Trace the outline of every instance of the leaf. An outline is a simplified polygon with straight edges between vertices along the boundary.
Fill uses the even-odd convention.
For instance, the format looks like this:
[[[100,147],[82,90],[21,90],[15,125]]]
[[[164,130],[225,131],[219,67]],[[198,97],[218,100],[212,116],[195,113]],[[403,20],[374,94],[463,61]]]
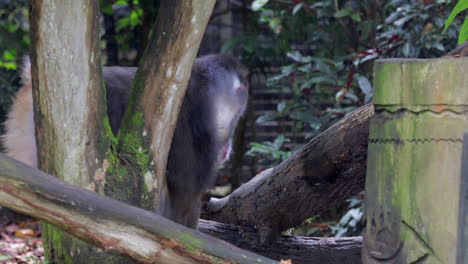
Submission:
[[[370,93],[372,93],[372,86],[369,80],[364,76],[357,74],[355,74],[355,78],[357,79],[358,83],[359,86],[362,92],[366,95]]]
[[[4,51],[3,55],[3,59],[8,61],[12,61],[16,60],[17,56],[16,55],[16,51],[15,49],[12,49]]]
[[[256,0],[254,1],[253,1],[251,6],[253,11],[257,11],[261,9],[264,5],[268,3],[269,0]]]
[[[303,2],[300,2],[300,3],[294,6],[292,13],[294,15],[299,11],[301,10],[303,6]]]
[[[266,114],[261,116],[260,116],[256,119],[256,123],[260,123],[274,120],[277,118],[277,115],[273,114]]]
[[[459,36],[458,39],[458,44],[462,44],[464,41],[468,40],[468,18],[465,18],[464,22],[460,30]]]
[[[284,101],[282,102],[280,102],[277,106],[277,111],[281,113],[284,112],[285,108],[286,110],[286,102]]]
[[[456,16],[461,12],[466,9],[468,9],[468,0],[459,0],[450,14],[445,23],[444,31],[448,28],[453,21]],[[466,23],[466,18],[465,21]],[[465,26],[465,23],[464,24]]]
[[[359,14],[358,13],[355,13],[351,14],[351,19],[357,22],[361,22],[361,18]]]
[[[336,101],[339,102],[341,101],[342,97],[343,97],[345,92],[344,90],[340,90],[340,91],[336,93],[335,98]]]
[[[351,15],[352,11],[352,9],[350,8],[344,8],[346,9],[342,9],[335,13],[334,16],[337,18],[341,18]]]
[[[402,50],[403,53],[405,57],[411,57],[414,50],[414,47],[408,42],[406,42],[403,47]]]
[[[274,140],[273,145],[275,150],[279,150],[285,141],[287,141],[287,139],[283,136],[285,135],[281,135],[279,136]]]
[[[406,16],[397,20],[393,23],[395,26],[402,27],[403,25],[414,17],[414,15],[409,15],[411,16]]]
[[[278,17],[273,17],[268,24],[275,34],[278,34],[282,32],[283,30],[283,26],[281,24],[281,19]]]
[[[358,102],[359,100],[359,98],[357,96],[350,92],[346,92],[348,93],[345,93],[345,98],[347,98],[353,101],[354,102]]]

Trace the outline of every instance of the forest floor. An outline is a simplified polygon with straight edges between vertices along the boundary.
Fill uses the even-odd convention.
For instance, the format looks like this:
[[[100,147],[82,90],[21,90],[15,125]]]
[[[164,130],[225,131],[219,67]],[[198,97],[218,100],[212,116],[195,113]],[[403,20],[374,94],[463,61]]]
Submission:
[[[3,215],[0,220],[0,264],[29,264],[44,263],[44,255],[43,244],[41,236],[41,226],[40,222],[29,217],[13,213],[6,217]]]

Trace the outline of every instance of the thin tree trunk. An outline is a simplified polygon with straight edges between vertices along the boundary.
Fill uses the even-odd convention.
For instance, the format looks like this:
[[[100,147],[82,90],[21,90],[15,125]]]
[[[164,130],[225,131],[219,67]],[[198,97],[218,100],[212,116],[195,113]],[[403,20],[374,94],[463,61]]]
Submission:
[[[165,174],[167,159],[181,104],[183,100],[195,57],[214,4],[216,0],[203,0],[181,1],[166,0],[161,2],[155,26],[152,31],[151,39],[140,64],[135,79],[129,105],[118,136],[118,148],[120,157],[125,157],[131,165],[126,167],[123,175],[117,178],[125,179],[132,170],[137,172],[135,178],[146,187],[140,197],[150,197],[144,203],[144,208],[156,209],[161,192],[166,192]]]

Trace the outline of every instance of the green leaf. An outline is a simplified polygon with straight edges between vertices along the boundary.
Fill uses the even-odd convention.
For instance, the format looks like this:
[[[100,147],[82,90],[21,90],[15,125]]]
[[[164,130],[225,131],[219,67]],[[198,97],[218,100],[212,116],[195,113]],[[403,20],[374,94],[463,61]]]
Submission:
[[[3,55],[3,59],[7,61],[13,61],[17,59],[16,52],[16,50],[15,49],[12,49],[4,51]]]
[[[123,29],[129,26],[130,24],[130,19],[129,17],[126,17],[119,19],[117,22],[116,30],[119,31],[122,29]]]
[[[256,123],[260,123],[274,120],[277,118],[277,115],[273,114],[266,114],[261,116],[260,116],[256,119]]]
[[[461,12],[466,9],[468,9],[468,0],[459,0],[459,1],[454,8],[447,19],[445,23],[444,31],[446,30],[453,21],[456,16]],[[466,23],[466,20],[465,21]]]
[[[460,44],[468,40],[468,18],[465,18],[464,22],[460,30],[459,36],[458,39],[458,44]]]
[[[257,11],[261,9],[264,5],[268,3],[269,0],[256,0],[254,1],[253,1],[251,6],[253,11]]]
[[[351,15],[352,11],[352,9],[350,8],[344,8],[346,9],[342,9],[334,14],[335,17],[337,18],[341,18]]]
[[[269,27],[277,34],[279,34],[281,31],[281,19],[277,17],[273,18],[269,21]]]
[[[361,18],[359,14],[358,13],[355,13],[351,14],[351,19],[357,22],[361,22]]]

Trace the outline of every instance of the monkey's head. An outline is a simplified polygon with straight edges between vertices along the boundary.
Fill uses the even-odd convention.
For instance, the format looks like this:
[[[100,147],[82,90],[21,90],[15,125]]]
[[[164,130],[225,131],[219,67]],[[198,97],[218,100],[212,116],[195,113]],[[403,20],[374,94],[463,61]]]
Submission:
[[[206,84],[208,84],[208,97],[212,98],[212,105],[215,115],[215,125],[218,132],[218,140],[224,144],[232,137],[237,123],[239,119],[243,114],[246,108],[248,96],[247,69],[236,59],[228,55],[210,55],[199,58],[196,62],[196,68],[206,80]]]

